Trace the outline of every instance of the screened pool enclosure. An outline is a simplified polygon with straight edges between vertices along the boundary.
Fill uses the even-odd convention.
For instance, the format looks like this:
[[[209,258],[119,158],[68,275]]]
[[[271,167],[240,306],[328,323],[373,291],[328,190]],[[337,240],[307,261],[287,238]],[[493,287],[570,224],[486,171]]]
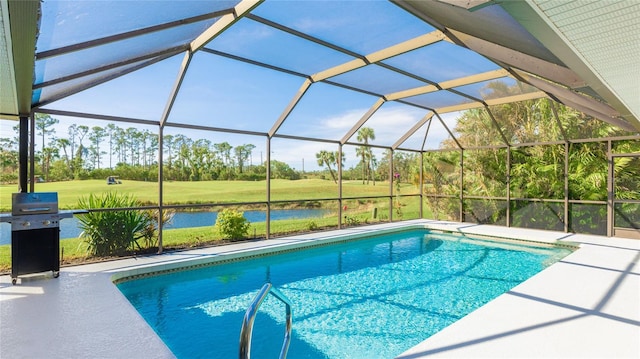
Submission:
[[[141,197],[135,211],[152,211],[160,218],[175,212],[217,212],[227,207],[265,215],[249,235],[268,238],[291,232],[421,218],[427,218],[602,235],[640,238],[640,88],[639,54],[640,4],[636,1],[405,1],[73,1],[2,1],[0,6],[1,88],[0,116],[3,162],[2,192],[38,192],[55,188],[62,199],[76,203],[82,192],[77,189],[100,182],[103,191],[120,191]],[[314,210],[293,227],[277,226],[279,211]],[[165,229],[158,219],[157,245],[162,252]],[[117,176],[119,183],[106,187],[107,176]]]

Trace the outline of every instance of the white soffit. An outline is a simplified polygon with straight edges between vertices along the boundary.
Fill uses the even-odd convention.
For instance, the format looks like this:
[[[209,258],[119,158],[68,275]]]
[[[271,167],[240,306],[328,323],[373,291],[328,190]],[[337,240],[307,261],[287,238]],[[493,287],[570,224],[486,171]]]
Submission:
[[[8,7],[8,3],[3,0],[0,4],[0,118],[12,118],[8,115],[14,115],[18,113],[14,71],[12,46]]]
[[[557,56],[584,79],[594,91],[620,112],[622,116],[640,132],[640,0],[609,0],[605,1],[587,0],[527,0],[514,2],[501,2],[502,6]],[[531,12],[524,10],[527,5],[541,19],[536,21]]]
[[[31,98],[35,59],[35,45],[38,27],[40,1],[2,0],[0,4],[1,31],[0,35],[1,41],[0,45],[2,68],[0,72],[0,98],[0,114],[1,118],[16,119],[20,116],[28,116],[31,111]]]

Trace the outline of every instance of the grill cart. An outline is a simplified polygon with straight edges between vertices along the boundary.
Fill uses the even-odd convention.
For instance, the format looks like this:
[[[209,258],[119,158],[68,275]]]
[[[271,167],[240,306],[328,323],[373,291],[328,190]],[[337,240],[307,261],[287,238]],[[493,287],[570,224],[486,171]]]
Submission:
[[[19,275],[37,273],[51,270],[54,277],[58,278],[60,267],[59,246],[60,236],[60,228],[59,221],[64,218],[72,218],[73,212],[69,211],[58,211],[58,198],[56,192],[42,192],[38,193],[12,193],[12,215],[0,215],[0,222],[11,222],[11,245],[12,267],[11,271],[12,283],[15,284]]]

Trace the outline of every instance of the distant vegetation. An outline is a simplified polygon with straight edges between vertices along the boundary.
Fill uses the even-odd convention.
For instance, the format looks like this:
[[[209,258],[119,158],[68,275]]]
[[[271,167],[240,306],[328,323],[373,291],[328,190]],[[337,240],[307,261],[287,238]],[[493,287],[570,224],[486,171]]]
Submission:
[[[357,132],[356,165],[342,171],[343,196],[356,199],[344,200],[343,226],[358,225],[388,220],[391,211],[395,220],[417,218],[419,201],[402,195],[425,194],[425,217],[459,220],[461,181],[465,198],[463,212],[468,222],[504,224],[507,206],[511,209],[512,225],[526,228],[535,222],[536,228],[556,229],[563,219],[563,203],[565,192],[564,160],[568,157],[568,200],[584,200],[602,204],[608,197],[607,142],[565,143],[564,139],[612,137],[630,134],[564,106],[556,106],[557,121],[550,101],[542,99],[491,107],[493,119],[481,108],[462,112],[452,132],[458,137],[447,139],[440,144],[438,151],[426,152],[422,157],[416,152],[387,150],[377,159],[368,143],[376,137],[372,129],[364,127]],[[66,136],[56,136],[53,127],[58,120],[46,115],[37,115],[36,120],[37,137],[36,173],[43,183],[36,183],[36,190],[59,192],[60,208],[78,208],[78,198],[116,191],[124,195],[135,195],[136,205],[157,205],[158,138],[150,132],[132,127],[124,129],[110,123],[106,128],[71,125]],[[163,201],[165,205],[215,203],[226,204],[255,202],[258,207],[267,199],[265,163],[254,165],[247,160],[255,146],[251,144],[235,146],[177,135],[164,137],[164,166]],[[322,149],[315,156],[320,170],[303,172],[294,169],[284,162],[271,161],[271,199],[279,202],[273,206],[335,208],[335,201],[319,201],[338,196],[338,168],[343,167],[346,154]],[[164,244],[169,247],[182,248],[211,243],[228,238],[234,239],[266,235],[264,224],[237,223],[238,233],[224,233],[224,227],[180,229],[164,231]],[[617,199],[640,200],[640,158],[624,157],[614,160],[614,194]],[[17,142],[15,138],[0,138],[1,181],[0,212],[10,211],[10,193],[14,191],[17,178]],[[571,206],[571,228],[597,234],[606,215],[606,204]],[[337,227],[337,210],[323,218],[272,222],[271,230],[273,235]],[[135,228],[134,235],[125,239],[127,251],[155,246],[154,223],[148,221]],[[640,223],[640,205],[628,202],[615,211],[617,216],[631,223]],[[612,141],[613,153],[640,153],[640,139]],[[77,258],[87,255],[86,246],[72,240],[64,243],[68,257]],[[553,144],[512,147],[510,151],[511,167],[507,168],[507,149],[492,147],[506,142],[510,144],[548,142],[560,142]],[[0,246],[0,267],[7,264],[8,246]],[[122,184],[107,186],[105,178],[111,175],[119,176]],[[89,255],[102,255],[103,251],[89,241]],[[513,91],[509,88],[497,88],[492,91]],[[420,184],[421,167],[425,178]],[[512,201],[505,205],[508,192]],[[557,199],[560,204],[542,200]],[[392,154],[394,168],[389,169]],[[391,196],[383,200],[371,197]],[[461,177],[461,163],[466,168]],[[123,253],[118,249],[109,253]]]
[[[91,127],[74,124],[68,127],[66,136],[56,133],[57,119],[45,114],[36,114],[35,125],[37,134],[35,160],[36,164],[35,173],[37,180],[47,182],[94,179],[105,179],[109,176],[118,176],[121,180],[158,181],[158,136],[146,129],[141,130],[135,127],[123,128],[111,123],[105,127],[95,126]],[[266,180],[266,163],[253,164],[251,160],[255,145],[250,143],[233,146],[227,142],[214,143],[207,139],[194,139],[181,135],[163,135],[163,174],[165,181],[192,181],[233,180],[247,181]],[[357,165],[349,169],[343,168],[343,180],[360,179],[365,183],[389,179],[389,151],[377,160],[368,143],[375,135],[373,129],[364,126],[358,131],[357,138],[362,144],[356,148]],[[287,163],[275,160],[270,161],[272,179],[330,178],[337,182],[337,153],[323,150],[315,154],[319,165],[326,169],[304,172],[294,169]],[[15,125],[13,138],[4,133],[0,140],[0,184],[18,183],[18,126]],[[396,155],[394,165],[407,174],[409,162],[415,162],[419,155],[415,154],[410,158]],[[343,165],[346,155],[342,153]]]
[[[464,195],[488,198],[506,198],[508,180],[510,185],[512,225],[519,227],[534,226],[538,228],[562,230],[563,204],[537,202],[533,203],[525,199],[539,200],[546,199],[564,200],[565,175],[564,170],[565,156],[568,156],[568,200],[608,201],[607,185],[608,171],[607,142],[571,143],[566,148],[564,143],[515,147],[511,151],[511,168],[507,169],[507,151],[503,148],[464,151],[464,158],[459,150],[458,144],[464,148],[488,147],[507,142],[515,144],[529,143],[562,142],[564,138],[573,139],[605,138],[630,134],[601,121],[592,118],[568,107],[557,106],[558,121],[555,117],[550,100],[540,99],[491,107],[492,113],[499,127],[483,109],[466,110],[458,120],[453,132],[458,134],[456,141],[449,139],[440,144],[443,151],[426,153],[424,162],[425,174],[425,193],[432,195],[448,195],[456,198],[460,193],[460,164],[464,162]],[[617,199],[629,199],[640,200],[640,159],[625,157],[616,160],[614,170],[614,193]],[[471,222],[504,224],[507,207],[503,201],[487,200],[483,201],[466,201],[465,206],[466,220]],[[606,206],[571,206],[571,225],[573,230],[590,232],[598,227],[606,226]],[[453,217],[458,213],[459,203],[430,196],[429,203],[432,211]],[[640,153],[640,140],[620,140],[612,143],[614,153]],[[640,222],[640,206],[631,204],[632,209],[624,213],[629,221]],[[510,89],[497,88],[496,91],[509,91]]]

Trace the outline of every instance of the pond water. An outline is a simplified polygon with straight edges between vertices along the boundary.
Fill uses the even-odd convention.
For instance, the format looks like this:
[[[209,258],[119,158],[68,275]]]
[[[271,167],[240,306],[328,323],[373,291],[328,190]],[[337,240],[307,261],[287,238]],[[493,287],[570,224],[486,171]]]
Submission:
[[[170,223],[165,224],[164,228],[166,229],[214,226],[217,216],[217,212],[176,212]],[[272,220],[295,219],[299,219],[321,217],[328,213],[328,210],[320,209],[293,209],[289,210],[272,210],[270,214]],[[60,225],[60,238],[62,239],[78,237],[82,231],[79,227],[79,220],[75,217],[61,220]],[[244,216],[250,223],[266,222],[266,211],[245,211]],[[0,245],[11,243],[11,227],[9,223],[0,223]]]

